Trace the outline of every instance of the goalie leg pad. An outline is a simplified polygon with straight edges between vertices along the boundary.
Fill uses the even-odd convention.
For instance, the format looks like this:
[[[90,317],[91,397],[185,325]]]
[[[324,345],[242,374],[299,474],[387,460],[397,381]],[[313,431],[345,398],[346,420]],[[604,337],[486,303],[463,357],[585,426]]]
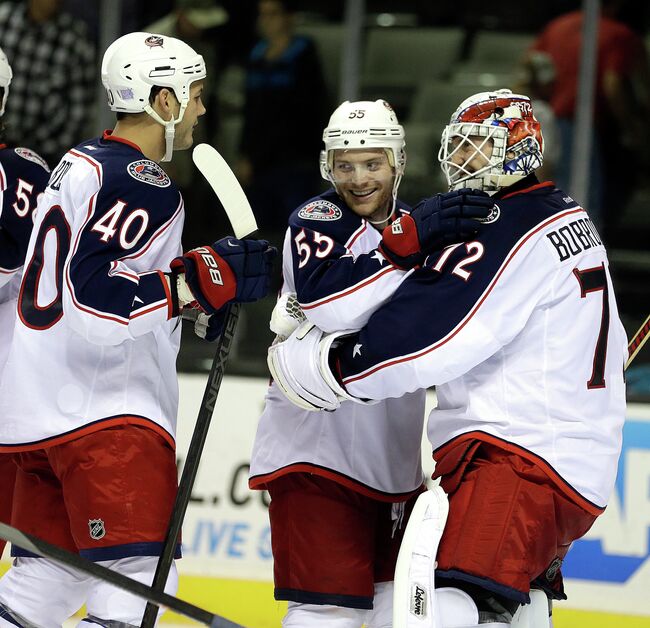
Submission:
[[[530,594],[530,604],[520,606],[514,616],[511,624],[511,628],[552,628],[551,609],[549,599],[544,591],[537,589],[531,589]]]
[[[436,485],[419,496],[409,519],[400,548],[395,571],[394,589],[393,622],[394,628],[435,628],[435,602],[434,579],[438,546],[446,523],[449,507],[447,496],[440,486]]]

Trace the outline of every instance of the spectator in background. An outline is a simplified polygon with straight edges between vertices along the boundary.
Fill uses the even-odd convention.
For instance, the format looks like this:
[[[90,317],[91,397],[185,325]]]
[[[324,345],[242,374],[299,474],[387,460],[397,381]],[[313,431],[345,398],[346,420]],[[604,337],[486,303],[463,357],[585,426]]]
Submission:
[[[258,0],[258,27],[261,39],[253,49],[248,60],[245,87],[244,120],[237,171],[241,181],[247,188],[261,228],[279,234],[283,233],[290,213],[306,199],[320,192],[319,172],[315,165],[320,149],[321,131],[327,120],[328,105],[326,88],[315,45],[309,38],[294,34],[294,20],[297,4],[296,0]]]
[[[84,23],[61,11],[61,0],[27,0],[17,3],[5,2],[0,5],[0,41],[13,69],[12,96],[5,115],[8,141],[21,142],[37,150],[50,165],[55,165],[68,148],[82,140],[88,132],[87,125],[94,101],[96,68],[94,46],[87,38]]]
[[[623,4],[622,0],[603,0],[598,26],[597,54],[598,58],[595,93],[593,145],[591,155],[589,197],[585,205],[593,220],[598,223],[606,240],[622,213],[621,194],[628,195],[634,190],[633,171],[642,171],[629,166],[637,162],[647,143],[650,75],[643,39],[616,17]],[[583,11],[574,11],[554,19],[546,26],[533,45],[532,50],[548,53],[553,62],[556,74],[550,102],[557,118],[561,145],[561,156],[557,170],[558,186],[566,189],[569,184],[573,127],[576,103],[582,41]]]

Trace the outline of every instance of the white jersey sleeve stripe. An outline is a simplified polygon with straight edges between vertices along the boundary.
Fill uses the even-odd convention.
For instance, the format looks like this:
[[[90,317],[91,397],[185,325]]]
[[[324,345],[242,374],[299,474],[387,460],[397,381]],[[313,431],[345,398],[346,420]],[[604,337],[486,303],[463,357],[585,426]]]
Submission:
[[[344,245],[347,250],[351,252],[353,246],[355,242],[367,229],[368,223],[364,220],[362,225],[355,231]]]
[[[385,275],[395,270],[396,269],[391,266],[380,270],[374,275],[362,282],[348,289],[333,294],[328,297],[306,304],[300,304],[303,310],[309,310],[349,295],[359,290],[376,281]]]
[[[528,240],[552,223],[563,219],[570,215],[583,212],[583,208],[577,207],[556,215],[541,223],[534,229],[525,234],[513,248],[484,292],[470,311],[449,334],[435,343],[417,352],[379,363],[354,376],[343,379],[343,383],[346,387],[355,382],[366,378],[386,368],[418,359],[440,348],[454,338],[471,320],[492,291],[507,267]]]

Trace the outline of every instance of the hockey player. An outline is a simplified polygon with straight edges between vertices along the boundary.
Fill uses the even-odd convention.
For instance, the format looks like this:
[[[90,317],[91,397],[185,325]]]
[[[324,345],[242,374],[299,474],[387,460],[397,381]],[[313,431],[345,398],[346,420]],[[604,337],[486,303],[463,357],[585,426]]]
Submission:
[[[13,331],[20,275],[25,256],[33,222],[32,216],[38,197],[44,189],[49,177],[49,167],[39,155],[27,148],[7,146],[4,140],[4,129],[0,128],[0,379],[5,365]],[[10,523],[14,481],[16,466],[11,456],[0,454],[0,521]],[[13,72],[4,53],[0,48],[0,121],[3,116]],[[0,538],[0,557],[6,543]]]
[[[157,162],[170,159],[174,150],[190,148],[197,119],[205,113],[201,98],[204,60],[180,40],[149,33],[132,33],[116,39],[103,56],[102,75],[110,107],[119,117],[113,130],[69,150],[53,172],[37,210],[18,299],[18,318],[0,392],[0,452],[11,452],[18,466],[12,520],[14,526],[136,579],[151,583],[167,528],[176,489],[175,428],[178,398],[175,364],[180,337],[179,313],[187,306],[217,318],[228,301],[252,301],[267,294],[272,251],[266,242],[228,238],[181,255],[180,238],[185,213],[181,194]],[[0,581],[0,626],[59,626],[85,603],[88,615],[80,626],[139,626],[146,603],[141,599],[13,546],[14,564]],[[175,592],[177,576],[173,569],[167,587]]]
[[[421,389],[368,406],[344,401],[337,410],[320,418],[290,404],[275,384],[270,385],[252,452],[250,488],[270,490],[270,515],[276,599],[290,601],[283,627],[323,626],[329,628],[374,628],[391,625],[393,572],[402,532],[404,509],[422,489],[421,446],[424,417],[425,390]],[[333,113],[323,134],[325,149],[321,157],[321,174],[334,188],[302,204],[292,213],[284,243],[283,288],[272,319],[272,330],[287,336],[292,322],[290,313],[293,293],[307,318],[325,330],[360,329],[411,273],[409,265],[394,266],[380,251],[382,229],[411,210],[396,197],[406,162],[404,131],[387,101],[344,102]],[[446,210],[446,220],[432,228],[423,244],[426,249],[473,237],[480,225],[472,217],[487,217],[493,204],[487,197],[469,197],[457,194]]]
[[[413,599],[396,612],[395,626],[485,627],[529,626],[523,616],[535,617],[535,626],[549,625],[547,598],[530,588],[542,589],[551,599],[565,599],[560,566],[572,542],[584,535],[605,508],[614,484],[625,409],[624,363],[627,354],[625,333],[619,318],[605,249],[585,210],[550,182],[538,183],[534,171],[542,162],[543,138],[528,97],[501,90],[474,95],[460,104],[443,133],[440,160],[452,191],[467,186],[489,193],[495,203],[489,227],[474,240],[430,255],[423,268],[404,280],[391,299],[371,316],[363,330],[354,334],[326,334],[304,322],[288,340],[271,348],[269,361],[275,377],[298,405],[337,410],[346,399],[358,402],[397,397],[425,386],[437,385],[438,407],[429,415],[428,430],[436,462],[435,474],[449,498],[449,514],[436,556],[437,538],[429,538],[431,574],[437,559],[436,591],[412,580]],[[383,232],[384,245],[402,255],[417,253],[422,222],[436,213],[444,195],[429,199]]]

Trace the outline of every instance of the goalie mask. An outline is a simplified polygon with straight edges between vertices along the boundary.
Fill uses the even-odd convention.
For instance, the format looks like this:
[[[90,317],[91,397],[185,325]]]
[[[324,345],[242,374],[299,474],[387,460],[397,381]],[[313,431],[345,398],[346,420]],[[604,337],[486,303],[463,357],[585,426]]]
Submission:
[[[321,176],[337,188],[334,176],[334,150],[384,149],[394,173],[392,188],[392,212],[394,208],[398,188],[403,175],[406,161],[404,128],[398,123],[396,115],[390,104],[383,100],[373,101],[344,101],[332,114],[328,124],[323,133],[323,141],[326,149],[321,152],[320,165]]]
[[[165,127],[166,150],[162,161],[169,161],[172,155],[175,126],[181,122],[190,97],[191,83],[206,78],[206,68],[203,58],[188,45],[176,38],[144,32],[137,32],[122,36],[110,45],[104,54],[101,70],[102,82],[107,92],[109,106],[112,111],[127,113],[140,113],[145,112]],[[178,117],[166,121],[151,107],[149,100],[151,89],[156,86],[172,89],[180,105]]]
[[[3,50],[0,48],[0,86],[3,90],[2,99],[0,103],[0,118],[4,113],[9,91],[9,86],[12,79],[12,71],[7,58]]]
[[[461,103],[442,133],[441,147],[438,158],[451,190],[467,187],[493,193],[527,176],[542,165],[543,139],[540,125],[534,115],[530,100],[527,96],[514,94],[510,90],[502,89],[491,92],[483,92],[470,97]]]

